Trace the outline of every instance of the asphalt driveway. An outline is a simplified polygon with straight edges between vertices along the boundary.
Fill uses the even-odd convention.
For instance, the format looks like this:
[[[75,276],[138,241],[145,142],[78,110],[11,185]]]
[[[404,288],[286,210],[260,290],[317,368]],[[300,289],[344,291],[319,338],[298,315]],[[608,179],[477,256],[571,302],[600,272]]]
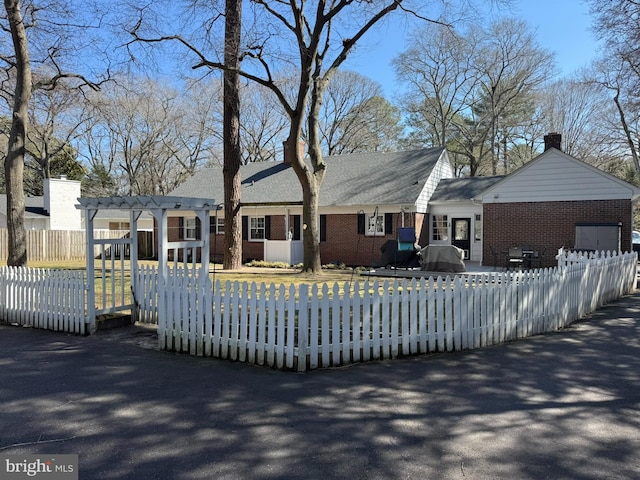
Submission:
[[[81,337],[0,325],[0,453],[79,454],[80,479],[437,479],[640,479],[640,293],[624,298],[560,332],[480,350],[366,364],[300,374],[145,349],[103,336]]]

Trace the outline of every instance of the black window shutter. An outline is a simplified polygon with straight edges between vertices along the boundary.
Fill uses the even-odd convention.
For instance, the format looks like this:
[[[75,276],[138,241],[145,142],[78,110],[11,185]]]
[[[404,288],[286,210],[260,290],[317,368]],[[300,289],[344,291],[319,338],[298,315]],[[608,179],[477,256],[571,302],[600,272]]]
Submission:
[[[184,240],[184,217],[179,217],[178,220],[178,239],[180,240]]]
[[[326,215],[320,215],[320,241],[322,242],[326,242],[327,238],[326,225]]]
[[[209,234],[215,234],[217,229],[216,228],[217,221],[217,217],[211,217],[210,215],[209,220]]]
[[[358,213],[358,228],[357,233],[360,234],[365,234],[365,230],[366,226],[365,221],[366,221],[364,213]]]
[[[202,231],[200,218],[196,216],[195,223],[196,230],[195,234],[195,238],[196,240],[200,240],[202,239],[202,235],[201,233]]]
[[[242,240],[248,240],[248,232],[249,228],[248,221],[248,216],[242,216]]]
[[[393,233],[393,214],[391,213],[386,213],[385,216],[385,234],[388,235]]]
[[[293,240],[300,240],[301,234],[300,235],[301,229],[301,216],[299,215],[294,215],[293,218]]]
[[[265,216],[265,239],[269,240],[271,239],[270,232],[270,224],[271,216]]]

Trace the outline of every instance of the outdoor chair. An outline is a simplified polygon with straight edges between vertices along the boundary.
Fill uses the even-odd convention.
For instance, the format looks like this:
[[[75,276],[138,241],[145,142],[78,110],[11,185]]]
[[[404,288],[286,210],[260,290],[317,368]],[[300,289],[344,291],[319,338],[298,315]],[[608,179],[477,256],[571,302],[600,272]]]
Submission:
[[[510,247],[508,253],[508,267],[509,269],[513,268],[517,268],[521,269],[524,262],[524,258],[523,249],[519,247]]]
[[[532,269],[533,268],[542,268],[543,264],[543,258],[546,251],[546,247],[541,251],[534,251],[532,255],[530,260]]]

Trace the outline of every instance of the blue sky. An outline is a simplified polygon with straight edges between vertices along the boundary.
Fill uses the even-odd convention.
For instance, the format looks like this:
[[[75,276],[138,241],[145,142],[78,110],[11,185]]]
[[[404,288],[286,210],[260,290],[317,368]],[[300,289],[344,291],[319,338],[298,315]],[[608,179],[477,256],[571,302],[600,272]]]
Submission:
[[[505,16],[514,16],[524,19],[537,33],[537,37],[541,46],[555,53],[559,75],[563,76],[568,75],[581,67],[587,66],[597,54],[598,43],[590,30],[592,21],[588,7],[583,0],[513,0],[511,9],[496,12]],[[387,97],[392,101],[397,91],[395,75],[391,63],[392,59],[406,48],[405,32],[406,28],[402,23],[389,22],[370,35],[360,49],[346,61],[342,68],[356,71],[380,83]]]

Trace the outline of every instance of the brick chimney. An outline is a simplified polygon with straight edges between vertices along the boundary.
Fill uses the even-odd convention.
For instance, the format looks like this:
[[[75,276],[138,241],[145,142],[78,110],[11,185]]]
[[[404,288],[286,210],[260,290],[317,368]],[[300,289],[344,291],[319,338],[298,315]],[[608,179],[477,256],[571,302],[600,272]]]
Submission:
[[[561,144],[562,134],[553,132],[555,133],[550,133],[544,136],[544,141],[545,145],[544,152],[551,148],[555,148],[562,151]]]

